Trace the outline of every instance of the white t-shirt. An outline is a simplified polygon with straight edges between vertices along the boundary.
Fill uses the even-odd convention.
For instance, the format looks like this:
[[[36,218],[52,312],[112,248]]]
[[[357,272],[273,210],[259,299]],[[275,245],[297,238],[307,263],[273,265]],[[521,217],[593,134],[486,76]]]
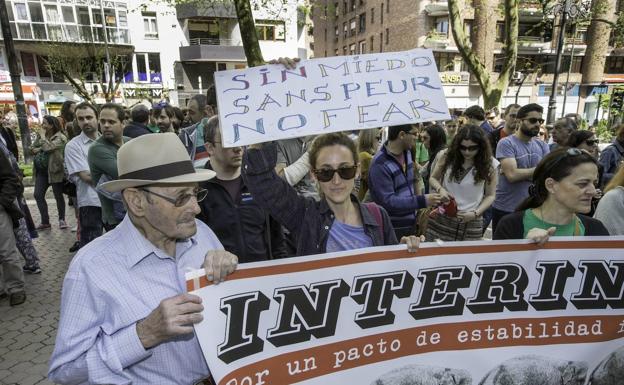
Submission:
[[[475,177],[476,171],[474,166],[459,183],[450,177],[451,172],[450,167],[446,170],[442,184],[443,188],[455,197],[457,205],[458,211],[471,211],[477,209],[484,197],[485,193],[485,181],[483,180],[475,184]],[[496,158],[492,157],[492,164],[493,172],[497,172],[500,163]]]
[[[78,177],[77,173],[84,171],[90,172],[90,170],[87,158],[89,148],[95,141],[91,139],[83,133],[82,133],[68,142],[64,151],[65,166],[71,181],[76,184],[77,202],[78,207],[84,207],[89,206],[102,207],[95,188]]]

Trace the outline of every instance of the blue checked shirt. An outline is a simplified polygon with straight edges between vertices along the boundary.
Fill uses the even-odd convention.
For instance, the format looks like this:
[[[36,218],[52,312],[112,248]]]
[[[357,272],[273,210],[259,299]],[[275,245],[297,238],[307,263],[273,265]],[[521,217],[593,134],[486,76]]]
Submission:
[[[203,222],[197,221],[197,233],[188,240],[177,242],[175,259],[168,256],[143,237],[127,216],[116,229],[98,238],[79,251],[70,265],[63,284],[60,319],[55,348],[50,361],[49,377],[54,383],[69,384],[95,383],[105,384],[189,384],[208,375],[209,371],[196,336],[191,334],[174,339],[147,350],[140,343],[136,330],[136,323],[146,317],[165,299],[185,292],[185,273],[188,268],[201,268],[207,250],[224,249],[212,231]]]

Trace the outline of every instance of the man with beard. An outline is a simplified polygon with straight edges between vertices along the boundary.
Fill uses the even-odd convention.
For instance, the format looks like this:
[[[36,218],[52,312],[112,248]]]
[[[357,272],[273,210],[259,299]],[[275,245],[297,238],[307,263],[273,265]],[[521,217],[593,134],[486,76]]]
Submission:
[[[88,151],[88,161],[93,185],[97,186],[101,177],[106,176],[107,180],[114,180],[118,178],[117,169],[117,152],[121,146],[131,138],[123,136],[123,120],[125,116],[125,112],[122,106],[114,103],[106,103],[101,108],[99,116],[99,123],[102,134],[102,136],[95,141]],[[113,200],[108,198],[101,194],[98,194],[100,199],[102,211],[102,219],[105,229],[108,231],[112,230],[120,221],[114,214]]]
[[[219,126],[219,116],[212,116],[206,123],[204,127],[204,139],[210,159],[204,168],[216,172],[216,177],[199,185],[208,192],[206,198],[200,203],[201,213],[196,217],[206,224],[214,231],[226,250],[238,256],[240,262],[255,262],[270,259],[286,257],[286,251],[281,227],[256,201],[245,184],[241,175],[241,168],[243,151],[241,147],[223,148]]]
[[[152,118],[158,128],[160,133],[171,132],[176,132],[173,124],[175,115],[175,111],[173,107],[165,103],[155,105],[151,112]]]
[[[100,200],[94,187],[88,160],[89,147],[99,138],[98,125],[98,112],[94,106],[85,102],[76,106],[75,115],[77,124],[82,132],[67,143],[64,154],[65,165],[69,178],[76,186],[76,197],[80,227],[78,248],[82,247],[102,234],[102,213]]]
[[[501,173],[497,187],[495,200],[493,206],[492,230],[494,231],[500,219],[505,215],[514,212],[517,206],[528,196],[534,169],[540,161],[549,151],[548,145],[535,137],[539,134],[540,125],[545,121],[542,117],[543,109],[540,105],[533,103],[522,106],[517,112],[517,119],[519,123],[519,128],[515,133],[500,140],[496,148],[496,157],[501,163]]]

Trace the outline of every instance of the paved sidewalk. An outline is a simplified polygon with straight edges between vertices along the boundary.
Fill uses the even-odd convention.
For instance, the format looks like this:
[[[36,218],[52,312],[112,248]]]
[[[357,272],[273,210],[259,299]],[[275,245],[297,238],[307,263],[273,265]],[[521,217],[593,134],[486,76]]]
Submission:
[[[51,384],[46,378],[49,359],[53,350],[59,318],[61,289],[65,273],[73,255],[67,251],[76,239],[76,234],[67,229],[63,230],[58,229],[56,204],[49,189],[47,199],[52,226],[52,230],[40,231],[39,238],[33,240],[41,261],[42,274],[36,275],[25,274],[26,282],[27,301],[22,305],[10,308],[8,299],[0,300],[0,385],[16,384],[20,385],[41,384]],[[39,225],[39,213],[32,195],[32,188],[26,188],[28,204],[36,224]],[[70,227],[75,225],[74,208],[67,206],[66,211],[67,221]]]

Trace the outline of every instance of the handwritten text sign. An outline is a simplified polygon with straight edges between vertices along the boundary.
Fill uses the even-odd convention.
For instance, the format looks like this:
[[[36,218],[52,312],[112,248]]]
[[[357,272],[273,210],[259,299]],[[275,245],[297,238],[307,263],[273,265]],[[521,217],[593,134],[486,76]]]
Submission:
[[[219,385],[262,384],[464,384],[540,384],[545,385],[614,384],[600,379],[624,378],[624,237],[562,238],[550,242],[542,249],[523,241],[472,242],[422,245],[417,254],[410,254],[401,245],[243,265],[224,284],[208,285],[203,272],[187,273],[187,289],[203,298],[204,321],[194,327],[211,372]]]
[[[435,62],[430,50],[416,49],[402,52],[333,57],[299,62],[296,69],[290,70],[281,65],[268,65],[241,70],[221,71],[215,73],[220,121],[224,147],[246,145],[280,139],[332,132],[449,119],[448,110]]]

